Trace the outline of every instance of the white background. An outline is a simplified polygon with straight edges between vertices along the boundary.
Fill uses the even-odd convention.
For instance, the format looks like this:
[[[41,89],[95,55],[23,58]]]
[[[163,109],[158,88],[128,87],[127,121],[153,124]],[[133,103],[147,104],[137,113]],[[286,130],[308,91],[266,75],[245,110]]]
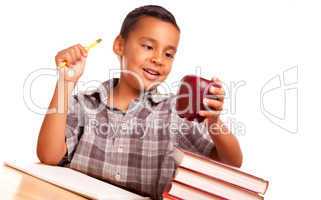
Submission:
[[[166,82],[171,83],[178,80],[185,74],[195,73],[195,67],[200,66],[204,77],[217,76],[226,83],[245,81],[246,85],[242,86],[236,94],[235,111],[222,117],[231,117],[246,126],[246,134],[239,137],[244,156],[243,169],[271,182],[265,199],[311,199],[318,194],[320,175],[320,138],[319,126],[320,96],[319,83],[321,39],[320,23],[321,15],[321,6],[315,1],[284,0],[270,1],[253,0],[239,1],[198,1],[194,3],[183,1],[31,1],[9,1],[0,3],[0,48],[1,66],[0,81],[1,101],[0,162],[7,159],[36,160],[35,147],[43,116],[29,110],[23,101],[23,84],[31,72],[43,68],[55,69],[54,58],[56,52],[76,43],[84,44],[99,37],[103,37],[103,43],[91,52],[82,81],[98,80],[102,81],[108,79],[108,70],[119,65],[116,57],[112,51],[112,42],[119,30],[123,19],[128,12],[138,6],[152,3],[164,6],[174,14],[182,31],[179,49],[172,72]],[[260,90],[267,81],[294,66],[298,68],[298,78],[295,86],[298,90],[298,131],[294,134],[289,132],[270,122],[262,113],[260,107]],[[55,76],[43,76],[34,81],[31,92],[33,100],[41,107],[46,108],[51,98],[55,84]],[[266,108],[276,114],[282,113],[284,106],[282,88],[265,99]],[[289,127],[296,127],[295,115],[296,104],[289,98],[285,122],[290,122]],[[231,102],[227,100],[225,107],[229,108]],[[296,95],[288,95],[293,99]],[[296,79],[294,75],[289,79]]]

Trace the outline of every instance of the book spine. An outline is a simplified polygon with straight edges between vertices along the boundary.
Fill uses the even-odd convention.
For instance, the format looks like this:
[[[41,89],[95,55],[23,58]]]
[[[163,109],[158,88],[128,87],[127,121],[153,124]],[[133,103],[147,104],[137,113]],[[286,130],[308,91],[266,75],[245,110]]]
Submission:
[[[176,152],[175,158],[178,163],[179,166],[199,173],[219,179],[223,181],[230,182],[231,184],[239,186],[248,190],[256,193],[263,194],[267,191],[268,185],[268,181],[265,180],[247,173],[241,171],[231,166],[212,160],[201,155],[196,154],[185,150],[179,149],[177,149]],[[223,172],[227,174],[228,171],[237,176],[242,180],[243,179],[247,180],[247,182],[251,182],[251,186],[247,186],[246,184],[236,183],[239,181],[229,181],[222,177]],[[209,170],[205,170],[198,166],[212,166],[218,170],[221,169],[221,173],[220,177],[215,175],[216,176],[212,175],[206,172]],[[193,167],[189,161],[186,165],[185,159],[192,159],[194,163],[199,163],[199,165],[195,167]]]
[[[169,194],[166,192],[165,192],[162,194],[163,200],[184,200],[181,198],[179,198]]]
[[[171,182],[182,186],[185,188],[188,188],[188,190],[194,191],[192,192],[203,196],[204,195],[205,195],[208,197],[206,198],[211,197],[212,200],[230,200],[228,199],[223,197],[217,194],[210,193],[206,191],[200,189],[184,183],[183,183],[175,180]]]
[[[198,187],[194,184],[198,184],[196,182],[192,182],[188,180],[183,180],[184,175],[179,177],[180,173],[187,175],[192,179],[190,180],[196,179],[201,180],[203,186],[205,182],[209,185],[213,185],[218,184],[226,188],[225,191],[229,191],[228,190],[236,192],[241,194],[242,195],[250,196],[255,199],[261,199],[261,197],[258,193],[239,186],[214,177],[194,171],[193,170],[182,167],[178,167],[176,170],[177,173],[175,175],[174,180],[191,186],[194,187]],[[202,190],[206,189],[200,188],[198,189]],[[211,191],[206,191],[209,192]]]

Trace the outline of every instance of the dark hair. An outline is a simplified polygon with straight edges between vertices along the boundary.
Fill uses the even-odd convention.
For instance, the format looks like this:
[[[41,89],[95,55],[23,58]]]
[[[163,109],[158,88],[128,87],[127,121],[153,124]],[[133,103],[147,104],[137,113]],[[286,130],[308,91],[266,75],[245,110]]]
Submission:
[[[130,31],[134,29],[134,27],[138,21],[141,17],[146,16],[154,17],[163,21],[168,22],[172,24],[176,27],[179,32],[180,30],[176,22],[175,18],[169,11],[164,8],[160,6],[154,5],[147,5],[145,6],[139,7],[133,10],[129,13],[127,15],[123,22],[122,27],[121,25],[120,35],[125,39],[127,38]]]

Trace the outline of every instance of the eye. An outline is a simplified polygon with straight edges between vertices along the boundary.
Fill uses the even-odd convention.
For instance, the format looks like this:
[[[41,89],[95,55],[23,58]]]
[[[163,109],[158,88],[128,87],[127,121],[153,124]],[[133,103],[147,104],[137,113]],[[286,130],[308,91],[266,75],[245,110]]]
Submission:
[[[148,50],[152,50],[154,48],[152,46],[144,44],[140,45],[145,49]]]
[[[174,54],[168,53],[164,54],[167,55],[165,56],[171,59],[175,58],[174,57]]]

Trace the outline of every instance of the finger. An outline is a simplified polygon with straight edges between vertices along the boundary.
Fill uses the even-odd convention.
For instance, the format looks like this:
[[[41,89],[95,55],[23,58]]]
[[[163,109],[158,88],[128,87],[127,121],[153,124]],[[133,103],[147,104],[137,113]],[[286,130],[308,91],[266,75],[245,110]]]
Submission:
[[[198,114],[201,116],[206,117],[216,117],[220,116],[220,111],[206,111],[202,110],[201,112],[200,110]]]
[[[62,66],[65,64],[65,58],[64,58],[58,53],[55,58],[56,66],[59,66],[57,67]]]
[[[213,81],[219,83],[221,83],[221,80],[218,78],[214,76],[210,79]]]
[[[76,59],[75,62],[78,63],[76,62],[80,61],[81,57],[82,57],[81,52],[78,46],[79,45],[75,46],[74,49],[73,47]]]
[[[221,80],[216,77],[212,77],[211,81],[212,79],[212,85],[218,87],[222,87],[222,82],[220,81]]]
[[[225,102],[224,101],[225,96],[224,95],[220,95],[214,94],[216,95],[212,94],[209,94],[211,95],[206,95],[206,98],[216,100],[221,102]]]
[[[87,57],[88,53],[87,55],[87,51],[82,45],[78,44],[78,47],[83,57]]]
[[[71,47],[69,51],[69,53],[72,59],[71,61],[71,65],[74,65],[76,63],[77,59],[76,52],[75,53],[75,48],[73,47]]]
[[[224,100],[225,92],[223,88],[219,88],[211,86],[209,90],[210,94],[211,95],[206,95],[208,98],[213,99],[219,100],[222,101]]]
[[[75,66],[84,66],[86,61],[86,58],[85,57],[81,57],[80,60],[78,60],[75,64]]]
[[[225,95],[225,90],[222,88],[220,88],[212,86],[209,88],[210,93],[214,94],[215,95]]]
[[[68,54],[68,52],[60,52],[62,53],[58,53],[56,57],[56,62],[57,66],[66,66],[70,65],[70,62],[71,58]]]
[[[73,60],[72,55],[68,52],[66,52],[63,56],[63,57],[65,60],[67,66],[70,67],[73,65]]]
[[[213,110],[219,111],[223,110],[223,102],[221,101],[211,99],[205,98],[204,97],[203,102],[205,106],[206,107]]]
[[[85,65],[86,63],[86,57],[82,57],[80,61],[82,65]]]

